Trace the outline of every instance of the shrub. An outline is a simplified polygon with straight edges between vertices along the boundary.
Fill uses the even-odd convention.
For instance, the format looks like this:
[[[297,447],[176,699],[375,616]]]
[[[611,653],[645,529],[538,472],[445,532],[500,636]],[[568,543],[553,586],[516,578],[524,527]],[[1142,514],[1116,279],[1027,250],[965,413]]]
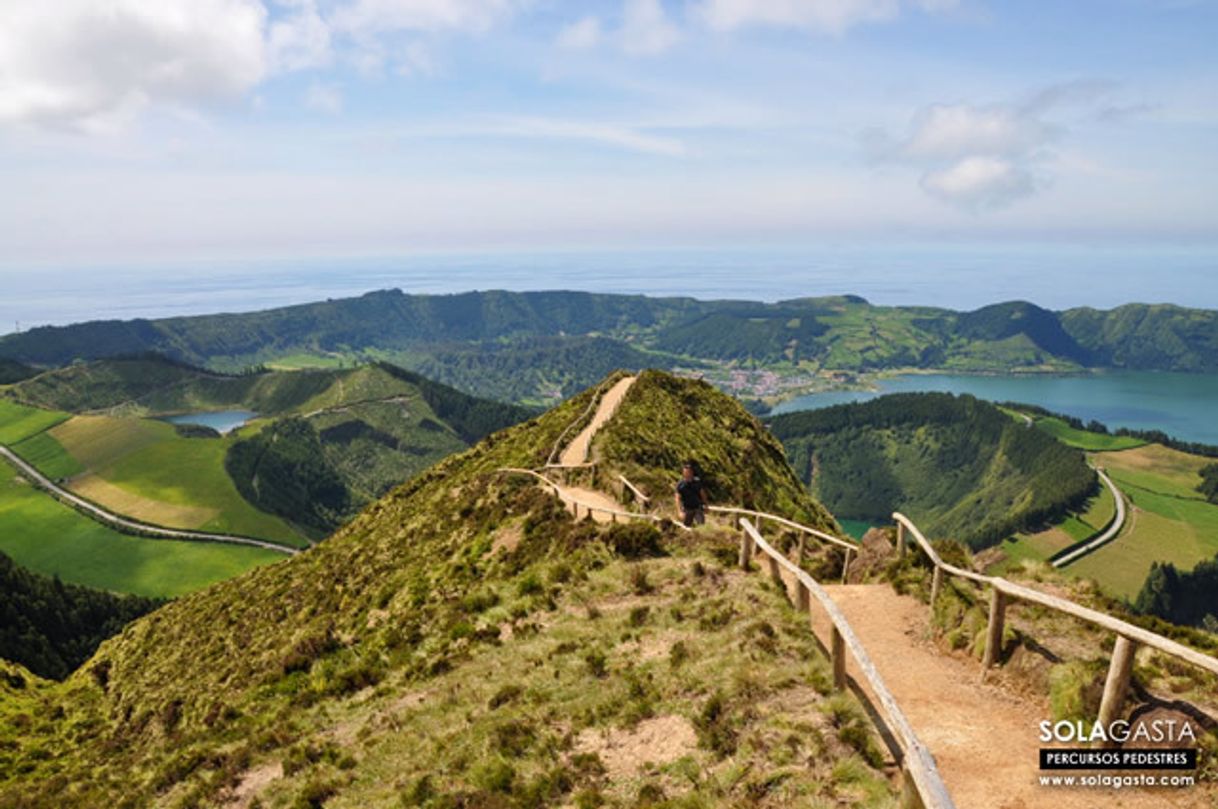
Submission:
[[[737,733],[731,722],[729,702],[721,692],[716,691],[706,702],[694,723],[700,746],[710,750],[722,758],[733,754],[737,747]]]
[[[633,521],[631,522],[614,524],[604,533],[604,541],[618,555],[631,559],[660,556],[664,553],[660,543],[661,533],[652,523]]]
[[[516,684],[508,684],[501,687],[488,701],[488,708],[493,710],[518,699],[523,693],[523,688]]]

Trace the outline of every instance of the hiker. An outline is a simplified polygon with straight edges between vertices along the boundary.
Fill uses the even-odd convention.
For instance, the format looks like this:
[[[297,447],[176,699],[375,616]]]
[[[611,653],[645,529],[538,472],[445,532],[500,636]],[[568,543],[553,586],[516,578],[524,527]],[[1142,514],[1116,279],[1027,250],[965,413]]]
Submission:
[[[707,504],[707,496],[701,479],[696,475],[693,461],[687,461],[683,464],[682,473],[682,479],[676,484],[675,501],[676,507],[684,525],[688,527],[705,524],[705,508]]]

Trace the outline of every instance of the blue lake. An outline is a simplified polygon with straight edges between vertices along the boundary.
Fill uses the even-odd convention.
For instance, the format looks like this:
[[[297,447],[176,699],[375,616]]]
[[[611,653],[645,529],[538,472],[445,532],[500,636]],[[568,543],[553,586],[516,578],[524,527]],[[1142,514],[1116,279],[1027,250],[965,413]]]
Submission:
[[[167,422],[175,424],[186,424],[206,426],[216,430],[222,434],[227,433],[242,426],[258,415],[254,412],[242,410],[229,410],[227,411],[215,411],[184,414],[165,418]]]
[[[885,394],[908,392],[945,392],[971,395],[991,401],[1011,401],[1037,405],[1086,420],[1096,419],[1112,428],[1158,429],[1180,439],[1218,445],[1218,374],[1196,374],[1117,371],[1084,375],[1022,375],[992,376],[949,374],[907,375],[878,380],[876,391],[834,391],[797,397],[774,408],[775,414],[869,400]]]

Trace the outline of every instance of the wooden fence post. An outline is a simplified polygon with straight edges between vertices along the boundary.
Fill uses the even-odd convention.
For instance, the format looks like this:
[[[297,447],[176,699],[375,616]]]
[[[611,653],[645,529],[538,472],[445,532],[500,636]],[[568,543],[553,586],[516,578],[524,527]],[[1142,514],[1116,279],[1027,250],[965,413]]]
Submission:
[[[846,655],[844,638],[835,624],[831,629],[831,659],[833,674],[834,689],[839,691],[846,688]]]
[[[770,577],[775,584],[782,586],[783,584],[781,573],[781,569],[777,559],[767,554],[767,560],[769,568]]]
[[[932,586],[930,598],[930,605],[932,612],[942,585],[943,572],[941,567],[936,565],[934,569],[932,581]]]
[[[797,608],[802,612],[806,614],[810,614],[810,591],[801,579],[796,579],[797,597]]]
[[[995,665],[998,661],[1001,649],[1004,628],[1006,599],[1004,594],[995,586],[991,591],[989,618],[987,629],[986,644],[984,654],[983,667],[987,669]]]
[[[906,531],[904,523],[898,521],[897,526],[897,549],[899,558],[904,558],[906,551]]]
[[[1103,693],[1098,720],[1106,730],[1119,716],[1124,702],[1130,679],[1137,644],[1125,636],[1118,634],[1116,640]]]
[[[842,579],[842,583],[845,584],[848,576],[852,557],[852,552],[848,548],[845,552],[845,558],[843,564]]]
[[[739,556],[739,562],[741,569],[748,571],[750,567],[750,563],[753,550],[753,543],[751,538],[746,530],[741,530],[741,544]]]

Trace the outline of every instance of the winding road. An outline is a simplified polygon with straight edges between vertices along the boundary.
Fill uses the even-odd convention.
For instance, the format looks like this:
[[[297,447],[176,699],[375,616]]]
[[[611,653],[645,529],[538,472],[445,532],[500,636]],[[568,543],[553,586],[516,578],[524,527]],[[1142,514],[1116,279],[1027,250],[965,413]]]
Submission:
[[[1100,534],[1051,562],[1053,568],[1061,568],[1095,550],[1115,538],[1124,526],[1127,514],[1126,504],[1121,492],[1102,469],[1096,468],[1097,474],[1113,495],[1116,506],[1116,514],[1110,525]]]
[[[97,521],[122,532],[147,537],[176,540],[218,542],[256,547],[292,555],[299,553],[297,549],[271,542],[232,535],[168,528],[136,521],[111,512],[59,486],[5,446],[0,445],[0,456],[13,465],[21,475],[59,501],[74,508]]]

